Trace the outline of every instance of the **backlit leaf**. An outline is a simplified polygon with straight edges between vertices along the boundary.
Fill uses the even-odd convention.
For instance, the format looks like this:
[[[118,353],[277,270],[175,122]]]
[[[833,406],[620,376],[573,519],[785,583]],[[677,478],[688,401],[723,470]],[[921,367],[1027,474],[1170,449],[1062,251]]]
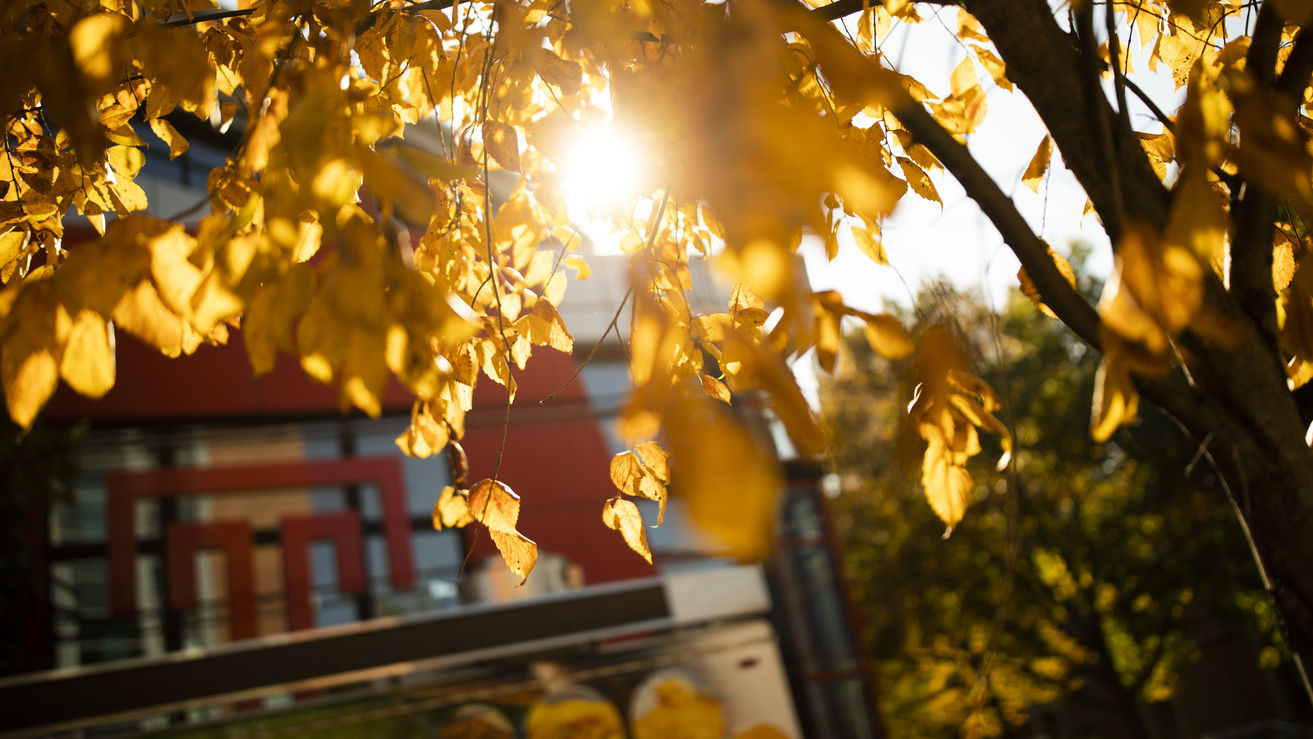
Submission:
[[[482,128],[483,142],[490,156],[505,169],[518,172],[521,168],[518,134],[514,128],[506,123],[491,120],[484,122]]]
[[[888,359],[901,359],[910,355],[915,347],[914,341],[898,319],[888,314],[865,314],[861,316],[865,322],[864,333],[868,343],[874,351]]]
[[[1052,145],[1052,138],[1046,134],[1042,139],[1022,176],[1023,184],[1037,193],[1050,164]]]
[[[871,229],[853,226],[851,230],[854,242],[863,254],[878,264],[888,264],[888,259],[878,234]]]
[[[727,404],[732,404],[732,395],[726,386],[718,379],[706,374],[700,374],[699,378],[702,384],[703,389],[707,396],[721,401]]]
[[[507,486],[499,481],[485,479],[474,485],[468,494],[468,507],[472,518],[485,526],[509,569],[522,578],[521,585],[526,580],[536,563],[538,552],[536,543],[526,537],[516,529],[520,508],[520,498]]]
[[[907,157],[899,157],[898,162],[908,183],[914,191],[923,198],[944,205],[933,183],[929,177],[917,164]]]
[[[605,526],[620,532],[626,543],[633,551],[641,556],[649,564],[653,564],[652,555],[646,539],[645,529],[639,508],[633,503],[618,496],[607,500],[601,517]]]
[[[1018,277],[1021,292],[1043,313],[1052,318],[1058,317],[1048,306],[1044,304],[1037,288],[1023,266],[1018,273]],[[1074,270],[1068,261],[1050,248],[1047,253],[1054,262],[1059,272],[1072,288],[1076,288],[1077,284]]]
[[[93,311],[83,309],[74,318],[60,364],[60,375],[74,390],[88,397],[99,398],[113,387],[115,380],[115,348],[113,328],[103,317]]]
[[[173,159],[187,152],[189,148],[189,142],[179,134],[170,122],[161,118],[154,118],[148,122],[152,130],[169,148],[169,158]]]
[[[673,481],[694,522],[725,545],[732,556],[747,560],[760,559],[769,550],[778,497],[784,483],[772,455],[721,405],[703,397],[684,394],[677,401],[667,422],[671,450],[679,466]]]
[[[468,491],[458,489],[452,486],[448,486],[443,489],[434,506],[432,517],[434,530],[440,530],[446,528],[461,528],[473,522],[474,518],[470,511],[468,500]]]

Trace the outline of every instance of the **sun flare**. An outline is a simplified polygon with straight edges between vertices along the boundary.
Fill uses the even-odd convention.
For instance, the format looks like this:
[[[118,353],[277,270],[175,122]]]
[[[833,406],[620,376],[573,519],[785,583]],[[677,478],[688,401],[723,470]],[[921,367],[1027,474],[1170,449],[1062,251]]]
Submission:
[[[629,216],[635,202],[642,194],[642,186],[647,177],[646,159],[640,147],[621,131],[608,127],[594,127],[581,134],[565,159],[563,185],[566,195],[566,203],[571,220],[580,223],[601,219],[622,219]]]

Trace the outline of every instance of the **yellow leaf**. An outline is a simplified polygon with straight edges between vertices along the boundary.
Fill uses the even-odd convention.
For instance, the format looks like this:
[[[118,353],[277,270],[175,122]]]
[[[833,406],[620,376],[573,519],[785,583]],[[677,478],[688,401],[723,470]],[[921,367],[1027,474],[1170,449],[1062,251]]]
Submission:
[[[1138,409],[1138,395],[1131,377],[1129,363],[1123,359],[1124,344],[1114,337],[1111,341],[1105,340],[1103,358],[1096,374],[1091,423],[1091,436],[1098,443],[1106,442],[1117,428],[1135,417]]]
[[[634,451],[638,456],[647,470],[663,485],[669,482],[670,476],[669,462],[671,455],[660,447],[656,441],[645,441],[635,446]]]
[[[1034,305],[1043,313],[1048,316],[1056,319],[1057,315],[1043,302],[1037,288],[1023,266],[1018,273],[1018,277],[1022,293],[1031,300]],[[1054,262],[1058,270],[1067,282],[1074,288],[1077,284],[1074,270],[1068,261],[1059,254],[1050,249],[1046,252]]]
[[[3,377],[5,397],[11,419],[22,428],[28,428],[46,401],[54,391],[58,382],[58,367],[50,348],[43,348],[27,353],[14,353],[7,344],[0,365],[0,373]]]
[[[790,439],[802,454],[818,455],[824,452],[828,443],[815,415],[799,387],[796,379],[784,359],[761,342],[753,340],[742,331],[736,331],[727,335],[725,353],[740,352],[747,365],[737,373],[737,379],[748,385],[765,390],[771,399],[773,408],[785,427]]]
[[[915,348],[915,343],[910,335],[897,318],[887,314],[860,314],[865,322],[864,333],[868,343],[872,349],[885,358],[896,360],[909,356]]]
[[[531,334],[530,339],[537,344],[545,345],[564,353],[571,353],[573,349],[573,338],[567,329],[563,319],[551,302],[541,299],[536,302],[531,310],[529,318],[536,319],[530,321]]]
[[[999,87],[1009,91],[1013,89],[1012,82],[1006,77],[1006,67],[1003,61],[989,49],[974,45],[973,49],[978,60]]]
[[[363,172],[363,183],[377,194],[384,205],[394,208],[404,221],[414,226],[422,226],[428,224],[436,205],[434,194],[424,180],[409,172],[395,161],[366,147],[359,147],[358,156]]]
[[[669,471],[667,465],[668,454],[653,442],[644,442],[633,451],[620,453],[614,456],[610,464],[610,477],[616,488],[625,494],[654,500],[659,503],[658,525],[663,523],[668,494],[666,486],[669,480]]]
[[[641,513],[635,504],[618,496],[608,500],[604,507],[602,518],[605,526],[620,532],[627,545],[647,562],[652,565],[652,555],[646,539]]]
[[[445,486],[434,507],[432,517],[434,529],[439,530],[446,528],[460,528],[472,523],[474,519],[470,512],[468,500],[468,491],[457,489],[451,486]]]
[[[105,86],[113,83],[125,70],[118,68],[122,60],[118,54],[120,38],[130,25],[126,17],[118,13],[102,13],[89,14],[78,21],[69,32],[68,38],[75,66],[94,85],[103,90]]]
[[[1224,205],[1209,183],[1204,168],[1188,164],[1180,174],[1175,190],[1168,222],[1163,238],[1169,250],[1171,246],[1182,246],[1192,252],[1203,264],[1223,264],[1228,222],[1228,218]]]
[[[878,264],[885,265],[889,263],[878,233],[874,228],[861,228],[854,225],[851,230],[854,242],[861,251],[869,258]]]
[[[135,176],[144,164],[145,156],[139,148],[129,146],[117,145],[109,148],[107,154],[110,165],[118,176],[130,178]]]
[[[727,404],[732,404],[732,397],[730,392],[726,386],[718,379],[706,374],[700,374],[699,377],[701,381],[703,389],[707,396],[721,401]]]
[[[583,257],[577,254],[572,254],[564,259],[564,264],[575,269],[577,280],[586,280],[591,274],[591,269]]]
[[[169,158],[174,159],[189,150],[189,142],[179,134],[169,121],[162,118],[150,119],[149,124],[152,130],[169,148]]]
[[[119,327],[157,348],[167,356],[174,357],[194,351],[201,341],[199,334],[194,331],[165,304],[150,281],[143,281],[124,295],[115,308],[112,317]]]
[[[516,530],[520,506],[520,498],[507,486],[499,481],[485,479],[473,486],[469,492],[468,501],[469,510],[474,519],[486,527],[509,569],[522,578],[521,585],[525,581],[534,567],[538,556],[537,544]]]
[[[724,543],[733,556],[747,560],[760,559],[770,546],[778,496],[784,484],[773,456],[721,405],[703,397],[684,394],[677,401],[667,419],[667,430],[671,450],[679,465],[674,481],[695,523],[701,528]]]
[[[153,233],[144,229],[141,233],[151,254],[150,271],[152,280],[163,302],[178,315],[185,316],[191,313],[191,299],[202,281],[203,273],[189,259],[196,245],[195,239],[185,231],[181,224],[174,224]],[[152,228],[159,224],[151,223]]]
[[[0,268],[8,265],[18,259],[22,254],[28,242],[29,232],[25,230],[15,229],[0,235]]]
[[[1042,139],[1035,152],[1023,175],[1022,183],[1037,193],[1040,185],[1048,169],[1050,163],[1052,144],[1052,139],[1047,133]]]
[[[514,127],[502,122],[489,120],[484,122],[482,128],[483,143],[489,155],[505,169],[517,172],[521,170],[518,135]]]
[[[942,206],[942,201],[933,183],[929,177],[917,164],[907,157],[899,157],[898,162],[908,183],[915,192],[924,199],[938,203]]]
[[[974,64],[971,58],[968,56],[963,58],[955,68],[950,77],[950,86],[954,97],[963,97],[967,92],[979,84]]]
[[[113,328],[101,315],[89,310],[81,310],[74,319],[60,365],[60,374],[70,387],[83,395],[94,398],[100,398],[113,387],[115,380],[115,346]]]
[[[920,423],[919,431],[928,444],[923,457],[922,480],[927,500],[936,514],[946,525],[945,538],[949,535],[963,516],[968,505],[973,483],[971,476],[958,462],[952,444],[954,440],[947,435],[941,425],[933,423]]]

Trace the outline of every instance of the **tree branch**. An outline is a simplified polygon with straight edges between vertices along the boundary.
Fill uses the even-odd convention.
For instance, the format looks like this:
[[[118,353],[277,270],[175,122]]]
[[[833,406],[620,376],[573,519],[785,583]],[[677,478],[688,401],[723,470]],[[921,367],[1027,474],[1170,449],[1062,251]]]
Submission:
[[[1241,189],[1233,185],[1231,246],[1228,264],[1228,287],[1240,308],[1257,326],[1265,342],[1276,352],[1278,327],[1274,301],[1276,296],[1271,276],[1273,264],[1272,236],[1279,213],[1276,198],[1260,186],[1250,183]],[[1295,115],[1313,69],[1313,40],[1305,28],[1300,30],[1281,75],[1276,77],[1275,65],[1283,22],[1266,2],[1260,12],[1246,63],[1247,67],[1263,84],[1272,86],[1276,91],[1290,93],[1276,100],[1278,115]]]
[[[1154,173],[1136,136],[1118,135],[1112,140],[1118,166],[1110,170],[1094,122],[1096,115],[1111,122],[1116,116],[1103,94],[1083,105],[1072,105],[1072,89],[1082,77],[1080,55],[1069,37],[1058,25],[1046,0],[964,0],[964,6],[984,27],[1007,66],[1009,77],[1031,102],[1057,144],[1065,161],[1085,190],[1115,246],[1119,234],[1115,228],[1120,219],[1116,194],[1119,190],[1126,217],[1143,220],[1159,230],[1166,225],[1169,195]]]
[[[915,138],[934,154],[962,185],[968,196],[973,199],[998,230],[1024,267],[1045,302],[1076,335],[1096,349],[1100,347],[1099,332],[1100,320],[1094,308],[1063,278],[1050,254],[1048,245],[1035,235],[1012,201],[989,176],[966,148],[946,130],[919,104],[906,94],[891,110]]]
[[[1081,77],[1086,107],[1092,118],[1107,167],[1112,211],[1104,216],[1104,227],[1113,242],[1117,244],[1121,232],[1124,205],[1119,178],[1115,174],[1118,169],[1118,153],[1113,143],[1110,117],[1103,115],[1101,109],[1107,102],[1100,83],[1100,62],[1093,27],[1093,6],[1087,3],[1084,7],[1074,11],[1081,49]],[[1109,39],[1110,48],[1116,42],[1114,37]],[[1118,131],[1118,137],[1122,136],[1124,132]]]
[[[1294,99],[1297,104],[1303,100],[1305,92],[1313,75],[1313,33],[1306,26],[1296,34],[1289,56],[1276,84],[1278,90]]]
[[[834,0],[834,2],[814,8],[810,12],[816,17],[828,21],[836,20],[861,11],[866,7],[873,6],[880,3],[869,0]],[[955,6],[960,3],[955,0],[920,0],[924,3],[945,6]]]
[[[1269,1],[1263,3],[1259,11],[1246,60],[1246,70],[1264,84],[1271,84],[1275,78],[1275,65],[1280,45],[1282,32],[1284,23],[1275,10],[1273,3]]]

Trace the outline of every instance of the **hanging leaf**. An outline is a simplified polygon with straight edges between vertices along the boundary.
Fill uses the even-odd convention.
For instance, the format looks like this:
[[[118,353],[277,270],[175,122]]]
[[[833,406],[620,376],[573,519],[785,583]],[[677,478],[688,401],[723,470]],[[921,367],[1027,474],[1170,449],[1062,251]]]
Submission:
[[[1018,277],[1021,292],[1043,313],[1048,316],[1056,319],[1057,315],[1046,305],[1044,304],[1037,288],[1023,266],[1018,271]],[[1053,260],[1059,272],[1072,288],[1076,288],[1077,284],[1075,272],[1069,262],[1059,254],[1050,248],[1047,252],[1048,256]]]
[[[1052,145],[1052,138],[1047,133],[1039,144],[1022,177],[1023,184],[1037,193],[1050,164]]]
[[[608,500],[604,507],[602,519],[606,526],[619,532],[628,546],[649,564],[653,563],[652,555],[647,542],[641,514],[637,506],[632,502],[617,496]]]
[[[434,530],[440,530],[444,528],[461,528],[474,522],[469,506],[468,491],[450,486],[445,486],[442,491],[434,507],[432,517]]]
[[[509,569],[521,577],[521,586],[535,567],[538,556],[537,544],[523,535],[516,529],[520,508],[520,498],[507,486],[499,481],[485,479],[475,484],[470,490],[468,497],[468,508],[472,518],[485,526]]]
[[[520,153],[518,139],[518,135],[513,127],[505,123],[497,121],[485,121],[482,126],[483,143],[491,157],[504,168],[511,171],[519,172],[521,168]]]

